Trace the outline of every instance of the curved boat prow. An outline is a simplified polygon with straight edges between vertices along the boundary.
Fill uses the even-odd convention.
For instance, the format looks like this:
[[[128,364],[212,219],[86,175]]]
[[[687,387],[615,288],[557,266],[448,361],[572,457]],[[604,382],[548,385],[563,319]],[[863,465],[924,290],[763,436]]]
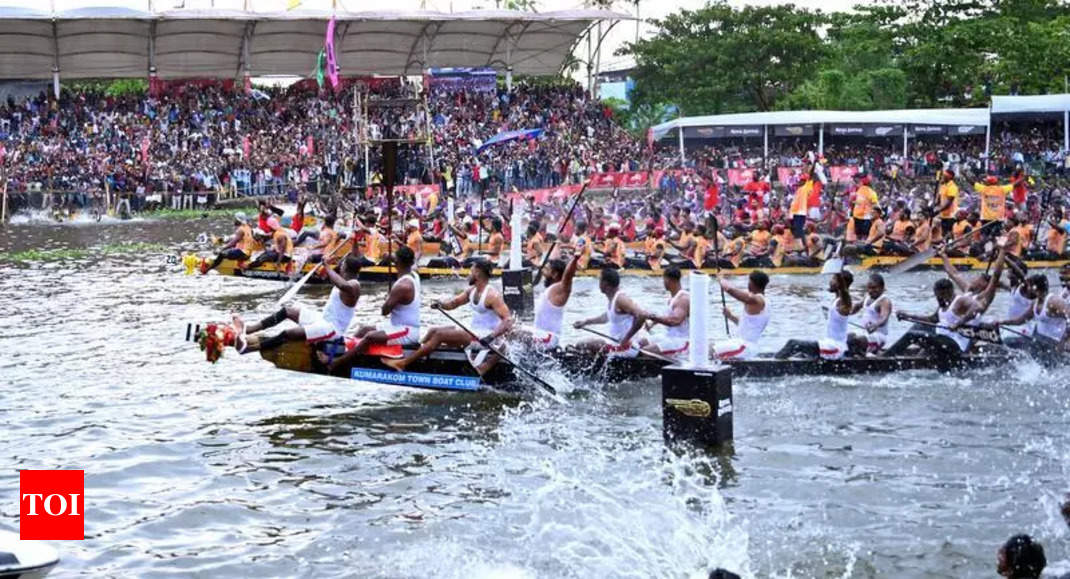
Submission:
[[[41,541],[21,541],[17,534],[5,531],[0,531],[0,579],[40,579],[49,574],[59,562],[60,558],[57,550],[45,542]]]

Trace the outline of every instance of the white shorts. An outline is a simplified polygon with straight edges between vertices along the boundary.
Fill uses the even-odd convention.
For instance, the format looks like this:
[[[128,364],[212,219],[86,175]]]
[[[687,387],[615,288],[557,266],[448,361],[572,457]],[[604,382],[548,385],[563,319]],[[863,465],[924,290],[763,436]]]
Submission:
[[[885,346],[887,339],[887,335],[882,333],[871,333],[867,335],[867,345],[868,351],[879,351]]]
[[[720,360],[750,360],[757,356],[758,352],[757,345],[745,342],[740,339],[728,339],[715,342],[713,346],[715,357]]]
[[[520,329],[530,335],[533,342],[538,348],[554,348],[558,346],[559,342],[559,336],[551,332],[537,328],[533,326],[524,325]]]
[[[376,329],[383,332],[387,335],[386,345],[399,345],[403,346],[410,345],[419,345],[420,331],[418,327],[408,326],[395,326],[387,322],[383,322],[377,325]]]
[[[653,334],[649,337],[649,341],[656,346],[662,355],[673,357],[681,357],[687,354],[689,347],[689,339],[672,337],[664,334]]]
[[[847,344],[832,340],[828,338],[822,338],[818,340],[819,348],[819,354],[822,359],[835,360],[842,359],[847,351]]]
[[[813,207],[808,209],[808,215],[809,219],[816,221],[820,221],[822,217],[820,208]]]
[[[320,313],[309,307],[300,307],[298,323],[304,330],[306,335],[306,341],[310,344],[332,339],[342,335],[332,324],[322,317]]]
[[[639,353],[639,349],[636,343],[637,338],[633,338],[629,348],[625,349],[619,344],[607,341],[604,349],[608,357],[627,358],[636,358]]]

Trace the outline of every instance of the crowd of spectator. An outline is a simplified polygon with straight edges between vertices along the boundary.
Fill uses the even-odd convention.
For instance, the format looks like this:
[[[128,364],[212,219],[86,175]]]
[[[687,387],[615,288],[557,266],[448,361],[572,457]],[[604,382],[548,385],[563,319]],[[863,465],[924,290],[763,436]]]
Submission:
[[[566,83],[518,84],[511,89],[413,83],[397,79],[345,80],[338,92],[322,91],[308,80],[287,88],[237,89],[225,82],[201,81],[178,84],[154,95],[108,96],[100,93],[63,91],[58,101],[46,95],[0,104],[0,150],[9,192],[59,191],[74,197],[79,204],[104,195],[139,198],[156,193],[232,190],[253,195],[358,188],[383,181],[378,148],[364,149],[365,140],[397,139],[411,142],[399,150],[396,183],[437,184],[462,196],[578,184],[594,173],[681,168],[681,159],[672,139],[653,147],[615,122],[612,109],[590,97],[579,85]],[[1070,160],[1062,149],[1062,123],[998,124],[992,134],[990,166],[984,164],[985,135],[912,138],[904,159],[901,139],[825,138],[823,152],[830,165],[854,166],[874,175],[925,177],[944,166],[969,179],[995,168],[1007,176],[1021,166],[1033,174],[1067,176]],[[759,168],[774,176],[776,167],[802,167],[808,153],[817,148],[816,137],[770,138],[768,153],[761,139],[722,139],[699,146],[689,142],[684,166],[702,179],[669,174],[654,186],[661,191],[692,193],[704,186],[698,182],[731,168]],[[479,149],[480,145],[497,133],[517,129],[543,129],[538,139],[510,141]]]

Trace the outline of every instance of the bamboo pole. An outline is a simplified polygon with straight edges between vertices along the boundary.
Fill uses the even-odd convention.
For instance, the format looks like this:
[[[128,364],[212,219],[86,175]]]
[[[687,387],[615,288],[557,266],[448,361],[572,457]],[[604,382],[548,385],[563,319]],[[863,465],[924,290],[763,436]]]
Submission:
[[[0,224],[7,224],[8,192],[8,181],[6,171],[0,170],[3,175],[2,196],[2,201],[0,201]]]

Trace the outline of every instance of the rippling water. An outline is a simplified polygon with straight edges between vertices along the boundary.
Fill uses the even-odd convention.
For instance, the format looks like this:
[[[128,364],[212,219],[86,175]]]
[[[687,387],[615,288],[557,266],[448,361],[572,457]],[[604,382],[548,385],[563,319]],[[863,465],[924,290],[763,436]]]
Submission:
[[[181,340],[186,321],[206,321],[268,307],[284,286],[236,278],[183,276],[160,252],[93,256],[92,248],[132,242],[163,244],[176,252],[202,231],[224,232],[226,223],[141,221],[121,224],[19,225],[0,230],[0,255],[32,248],[91,250],[85,258],[0,265],[0,419],[6,428],[0,444],[0,527],[17,530],[18,468],[77,468],[86,470],[86,541],[59,543],[64,559],[56,576],[92,575],[539,577],[701,577],[718,565],[755,577],[992,576],[997,545],[1016,532],[1029,532],[1043,542],[1051,565],[1067,571],[1067,529],[1057,514],[1057,500],[1070,484],[1068,370],[1050,372],[1030,363],[949,377],[919,371],[874,377],[736,380],[735,451],[731,456],[680,456],[662,447],[658,382],[579,383],[565,404],[490,395],[422,392],[277,371],[257,357],[228,354],[214,366]],[[776,276],[771,288],[770,350],[789,337],[809,337],[820,324],[824,279]],[[893,299],[931,309],[928,287],[935,273],[901,275],[890,283]],[[568,313],[570,320],[604,305],[593,280],[580,280]],[[658,280],[626,279],[626,290],[650,307],[665,302]],[[370,286],[358,315],[374,317],[385,288]],[[462,288],[459,282],[432,282],[425,290],[440,297]],[[305,298],[322,304],[324,290],[311,290]]]

